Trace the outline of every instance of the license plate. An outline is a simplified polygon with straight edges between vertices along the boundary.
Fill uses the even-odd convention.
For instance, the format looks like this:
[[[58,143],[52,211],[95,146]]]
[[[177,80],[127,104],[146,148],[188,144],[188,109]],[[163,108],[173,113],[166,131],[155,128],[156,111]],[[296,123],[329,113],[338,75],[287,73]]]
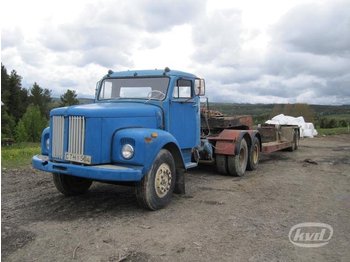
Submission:
[[[91,164],[91,156],[86,155],[82,155],[73,153],[70,153],[66,152],[65,155],[65,160],[69,161],[82,163],[87,164]]]

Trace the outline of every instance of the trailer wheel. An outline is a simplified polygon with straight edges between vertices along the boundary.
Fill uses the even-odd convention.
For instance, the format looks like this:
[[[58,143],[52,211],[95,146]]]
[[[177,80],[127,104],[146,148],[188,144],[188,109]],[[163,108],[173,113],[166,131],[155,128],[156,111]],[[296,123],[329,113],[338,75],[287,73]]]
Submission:
[[[92,183],[92,181],[87,179],[73,176],[69,175],[65,175],[53,173],[53,180],[56,187],[59,192],[66,196],[73,196],[83,194],[87,192],[90,187]]]
[[[245,138],[240,141],[239,147],[238,154],[234,156],[229,156],[227,157],[228,171],[230,175],[236,176],[240,176],[240,177],[244,175],[246,170],[248,159],[248,149],[247,144]]]
[[[216,155],[216,166],[217,170],[220,174],[227,175],[228,175],[227,160],[227,159],[226,155]]]
[[[168,150],[162,149],[158,154],[150,170],[136,186],[136,195],[139,205],[147,209],[152,210],[156,210],[160,209],[164,207],[170,203],[175,185],[176,178],[175,163],[172,154]]]
[[[248,162],[247,163],[247,170],[251,170],[250,171],[257,169],[257,167],[259,162],[260,150],[260,143],[258,138],[256,137],[254,137],[252,145],[250,149]]]
[[[293,138],[293,142],[291,147],[287,148],[288,151],[292,152],[298,149],[298,131],[295,131],[294,129]]]

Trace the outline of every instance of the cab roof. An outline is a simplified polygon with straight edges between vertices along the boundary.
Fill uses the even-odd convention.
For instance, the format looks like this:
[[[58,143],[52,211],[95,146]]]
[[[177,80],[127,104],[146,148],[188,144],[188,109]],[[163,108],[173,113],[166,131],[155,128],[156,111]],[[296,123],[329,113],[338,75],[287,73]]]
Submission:
[[[198,77],[194,75],[186,72],[175,70],[171,70],[168,68],[163,69],[165,70],[156,70],[158,69],[152,70],[130,70],[126,71],[114,72],[110,70],[107,75],[107,77],[112,77],[110,78],[117,77],[140,77],[147,76],[145,77],[156,76],[179,76],[192,78],[196,78]]]

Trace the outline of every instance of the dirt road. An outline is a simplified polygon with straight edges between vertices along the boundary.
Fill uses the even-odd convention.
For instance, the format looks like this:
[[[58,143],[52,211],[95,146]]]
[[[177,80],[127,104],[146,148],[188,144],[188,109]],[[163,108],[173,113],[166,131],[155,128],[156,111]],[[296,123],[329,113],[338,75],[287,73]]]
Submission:
[[[311,261],[350,261],[350,135],[340,135],[302,140],[298,151],[292,152],[278,152],[262,157],[258,170],[247,173],[244,178],[237,178],[221,176],[208,166],[189,172],[187,178],[187,194],[183,196],[175,195],[171,205],[161,211],[151,212],[139,209],[132,188],[95,183],[88,194],[78,197],[66,198],[57,192],[49,174],[35,171],[29,167],[25,170],[2,170],[2,225],[2,261]],[[304,222],[320,222],[330,224],[334,230],[333,237],[326,246],[315,248],[298,247],[289,242],[288,234],[292,226]]]

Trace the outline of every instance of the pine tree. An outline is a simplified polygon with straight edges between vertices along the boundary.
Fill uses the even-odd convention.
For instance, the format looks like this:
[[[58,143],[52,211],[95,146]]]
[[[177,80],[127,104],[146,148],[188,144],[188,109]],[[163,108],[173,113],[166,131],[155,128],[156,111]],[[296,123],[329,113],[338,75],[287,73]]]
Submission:
[[[77,96],[76,92],[73,90],[68,89],[60,98],[61,101],[60,106],[69,106],[79,104],[79,100],[76,98]]]
[[[4,102],[6,105],[8,109],[8,113],[13,115],[17,123],[25,111],[25,105],[23,105],[21,100],[22,96],[21,93],[22,85],[21,83],[22,77],[18,75],[16,71],[12,70],[8,80],[8,89],[9,93],[8,97],[8,101]]]
[[[6,107],[1,108],[7,111],[8,115],[13,116],[16,122],[22,117],[28,105],[28,96],[27,89],[22,88],[22,77],[18,75],[16,71],[13,69],[10,75],[8,75],[5,66],[2,65],[1,70],[1,74],[2,74],[1,78],[2,82],[1,85],[1,89],[2,101]]]
[[[51,92],[50,90],[41,88],[36,82],[35,82],[30,90],[30,94],[29,99],[30,103],[39,107],[41,114],[47,118],[48,120],[49,114],[49,105],[52,99],[51,96]]]
[[[1,65],[1,103],[2,101],[5,105],[8,104],[10,94],[9,89],[8,80],[9,82],[9,76],[5,67],[2,63]]]

